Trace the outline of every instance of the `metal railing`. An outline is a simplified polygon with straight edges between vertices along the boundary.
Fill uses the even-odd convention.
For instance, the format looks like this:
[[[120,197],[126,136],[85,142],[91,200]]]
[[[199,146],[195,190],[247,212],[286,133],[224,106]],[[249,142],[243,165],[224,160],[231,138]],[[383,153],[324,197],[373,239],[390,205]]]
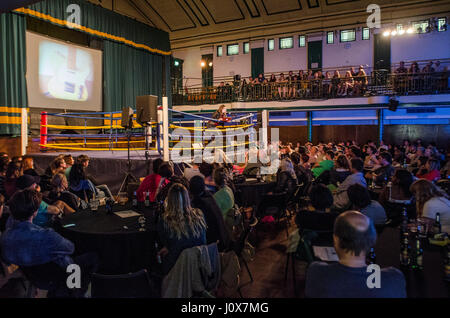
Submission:
[[[173,105],[188,105],[217,104],[234,102],[283,101],[358,97],[384,95],[395,95],[402,96],[416,94],[437,94],[450,92],[448,85],[448,72],[442,72],[410,74],[390,74],[386,71],[375,71],[369,76],[357,76],[350,78],[343,77],[339,78],[317,78],[291,81],[287,80],[275,82],[248,83],[244,80],[224,85],[212,87],[186,88],[173,94]]]

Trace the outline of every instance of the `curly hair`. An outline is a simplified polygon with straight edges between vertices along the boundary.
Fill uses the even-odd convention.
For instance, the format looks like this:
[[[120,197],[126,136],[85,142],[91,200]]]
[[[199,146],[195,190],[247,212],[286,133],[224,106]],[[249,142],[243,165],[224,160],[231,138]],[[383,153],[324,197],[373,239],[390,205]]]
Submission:
[[[411,193],[415,195],[416,201],[417,216],[422,217],[423,213],[423,208],[426,202],[435,197],[442,197],[450,199],[450,197],[442,190],[431,182],[427,180],[423,179],[419,179],[412,184],[410,189]]]

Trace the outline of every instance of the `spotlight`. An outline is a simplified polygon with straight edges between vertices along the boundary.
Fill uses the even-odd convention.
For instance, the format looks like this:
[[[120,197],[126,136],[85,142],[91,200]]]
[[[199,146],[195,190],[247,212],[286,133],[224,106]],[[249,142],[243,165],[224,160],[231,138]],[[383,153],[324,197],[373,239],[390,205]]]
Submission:
[[[179,66],[179,62],[180,61],[176,60],[175,59],[174,64],[177,68]]]
[[[400,35],[401,35],[405,34],[405,30],[401,29],[403,30],[399,30],[398,33]]]
[[[390,33],[389,31],[385,31],[383,34],[383,36],[387,37],[391,34]]]
[[[209,67],[212,67],[213,65],[213,63],[211,61],[209,64]]]
[[[408,34],[412,34],[414,32],[413,28],[408,28],[407,32]]]
[[[396,36],[397,35],[397,31],[392,31],[391,34],[391,36]]]
[[[202,60],[200,64],[202,68],[206,66],[206,63],[203,61]]]

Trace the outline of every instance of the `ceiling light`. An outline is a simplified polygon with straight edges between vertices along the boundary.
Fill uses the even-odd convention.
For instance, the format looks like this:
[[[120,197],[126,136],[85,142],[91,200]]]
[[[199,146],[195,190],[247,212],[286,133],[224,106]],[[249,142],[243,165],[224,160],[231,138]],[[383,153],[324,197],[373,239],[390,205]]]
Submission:
[[[401,29],[403,30],[399,30],[398,33],[399,35],[403,35],[405,32],[405,30]]]
[[[396,36],[397,35],[397,31],[392,31],[391,34],[391,36]]]
[[[389,31],[385,31],[383,34],[383,36],[387,37],[388,35],[389,37],[390,33]]]
[[[203,61],[201,61],[200,65],[202,66],[200,67],[205,67],[206,65],[207,64]]]
[[[213,63],[211,61],[209,64],[209,67],[212,67],[213,65]]]
[[[411,28],[408,28],[407,33],[409,34],[411,34],[415,31]]]

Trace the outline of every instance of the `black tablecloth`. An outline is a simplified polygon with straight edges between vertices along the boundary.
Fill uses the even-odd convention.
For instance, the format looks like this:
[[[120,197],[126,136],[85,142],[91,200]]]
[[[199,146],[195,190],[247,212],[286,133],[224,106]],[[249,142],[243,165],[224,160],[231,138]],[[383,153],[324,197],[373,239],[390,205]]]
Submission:
[[[429,244],[424,241],[423,248],[424,252],[423,257],[423,261],[424,269],[421,271],[400,267],[400,232],[398,228],[393,228],[389,227],[384,229],[379,238],[375,248],[376,258],[376,262],[381,268],[393,266],[401,270],[405,276],[407,287],[407,294],[409,298],[450,298],[450,284],[444,280],[443,248]]]
[[[120,274],[134,272],[144,268],[151,269],[155,264],[156,257],[154,245],[156,234],[155,228],[156,216],[154,209],[137,209],[146,219],[145,231],[138,231],[141,227],[138,222],[138,216],[123,219],[114,214],[107,214],[105,207],[99,207],[98,211],[83,210],[63,218],[57,226],[57,230],[65,237],[73,242],[76,248],[76,255],[82,254],[88,252],[96,252],[100,259],[100,267],[99,272],[105,274]],[[112,212],[131,210],[131,205],[124,206],[115,206]],[[75,224],[75,226],[65,228],[64,225]]]
[[[274,189],[276,184],[275,182],[264,182],[252,181],[248,181],[240,184],[235,184],[237,192],[236,197],[236,201],[239,206],[245,207],[258,206],[261,201],[263,196]]]

